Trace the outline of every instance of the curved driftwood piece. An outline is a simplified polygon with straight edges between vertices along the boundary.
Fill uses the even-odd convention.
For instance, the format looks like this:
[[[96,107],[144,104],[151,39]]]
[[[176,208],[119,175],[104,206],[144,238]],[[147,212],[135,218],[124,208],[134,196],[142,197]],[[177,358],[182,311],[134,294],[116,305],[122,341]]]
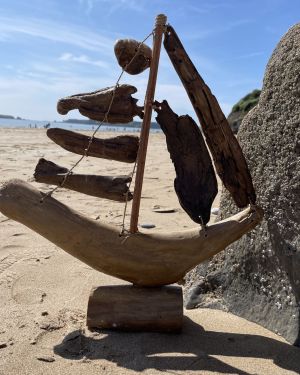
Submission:
[[[137,136],[125,135],[104,139],[94,138],[89,148],[88,156],[96,157],[130,163],[135,162],[137,155],[139,144],[139,139]],[[89,143],[90,137],[82,134],[59,128],[51,128],[47,130],[47,135],[50,139],[63,148],[69,151],[80,155],[84,155]]]
[[[182,288],[177,286],[167,286],[151,288],[140,287],[129,285],[114,285],[94,288],[91,292],[88,304],[87,317],[87,326],[92,328],[107,329],[113,329],[129,331],[177,332],[181,330],[183,321],[183,303]]]
[[[122,39],[116,41],[114,48],[115,55],[120,66],[128,73],[134,75],[138,74],[142,72],[146,69],[150,67],[151,60],[152,56],[152,51],[150,47],[145,44],[132,39]]]
[[[216,99],[194,66],[175,31],[171,26],[167,26],[164,42],[164,46],[175,69],[185,88],[201,124],[218,173],[225,186],[229,191],[238,207],[244,207],[251,203],[255,203],[256,197],[250,173],[245,159],[239,144],[232,131]]]
[[[209,221],[212,203],[218,191],[217,182],[213,166],[203,137],[199,128],[193,119],[189,115],[179,117],[169,106],[166,100],[161,103],[156,102],[155,110],[158,115],[156,119],[158,123],[161,127],[166,137],[167,147],[176,171],[176,177],[174,181],[175,190],[182,208],[187,212],[191,219],[197,223],[206,225]]]
[[[262,210],[258,208],[252,209],[248,208],[241,212],[225,220],[209,226],[205,229],[196,229],[177,232],[153,234],[145,233],[136,233],[125,237],[120,235],[119,228],[90,219],[75,211],[51,197],[47,197],[41,204],[42,193],[24,181],[18,180],[13,180],[3,185],[0,191],[0,210],[4,215],[25,225],[46,238],[70,254],[97,270],[140,286],[159,286],[173,283],[182,279],[187,272],[198,264],[211,257],[226,248],[230,244],[255,227],[262,219]]]
[[[57,104],[57,112],[65,116],[70,110],[78,109],[82,115],[94,120],[100,121],[104,120],[109,123],[128,123],[133,121],[133,117],[137,115],[142,118],[143,116],[143,107],[137,106],[137,99],[132,98],[131,94],[134,94],[138,90],[133,86],[124,84],[118,86],[116,89],[113,102],[107,119],[105,119],[105,115],[109,108],[114,89],[114,87],[108,87],[89,93],[76,94],[59,100]]]
[[[126,202],[126,194],[128,194],[128,200],[132,200],[133,196],[131,192],[129,192],[128,184],[131,180],[131,176],[117,176],[113,177],[109,176],[102,176],[78,174],[71,173],[63,184],[63,188],[66,188],[89,195],[121,202]],[[64,176],[69,170],[54,163],[41,158],[38,163],[35,169],[34,177],[37,182],[60,186],[64,180]]]

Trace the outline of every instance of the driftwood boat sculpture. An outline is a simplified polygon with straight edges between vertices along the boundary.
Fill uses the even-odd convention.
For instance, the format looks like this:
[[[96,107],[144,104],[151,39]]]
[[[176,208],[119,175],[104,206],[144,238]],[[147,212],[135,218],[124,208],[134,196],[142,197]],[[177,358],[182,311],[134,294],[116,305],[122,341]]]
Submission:
[[[49,129],[47,133],[50,139],[68,151],[85,156],[103,158],[136,164],[136,174],[133,195],[128,188],[133,176],[100,176],[75,174],[72,170],[43,159],[38,162],[34,175],[36,182],[52,184],[102,198],[126,202],[132,200],[132,211],[129,231],[120,233],[119,228],[90,219],[73,210],[52,197],[44,194],[21,180],[15,180],[5,183],[0,190],[0,210],[4,215],[29,227],[75,257],[97,270],[129,282],[135,286],[98,287],[92,291],[88,305],[87,324],[91,327],[142,330],[177,331],[182,327],[182,288],[168,285],[180,281],[192,268],[221,251],[257,225],[263,217],[262,210],[255,205],[256,198],[249,170],[241,149],[228,124],[216,99],[195,68],[173,28],[166,24],[166,16],[159,15],[155,23],[153,50],[142,43],[130,40],[118,41],[115,47],[116,56],[123,70],[131,74],[138,74],[150,66],[150,71],[144,106],[140,108],[131,96],[136,90],[134,86],[116,84],[113,88],[103,89],[91,93],[75,95],[59,100],[57,108],[60,113],[65,114],[74,109],[89,118],[112,123],[129,123],[136,114],[143,118],[141,137],[121,136],[104,140],[87,136],[61,129]],[[153,108],[157,113],[157,121],[165,134],[168,149],[176,171],[174,185],[180,204],[194,222],[200,225],[195,229],[166,233],[142,233],[138,231],[138,219],[151,117]],[[166,102],[155,102],[154,98],[160,51],[163,36],[166,50],[190,98],[201,124],[205,139],[195,121],[190,116],[177,116]],[[217,193],[217,182],[210,154],[213,159],[217,172],[236,203],[243,211],[227,219],[212,225],[208,224],[213,201]],[[145,300],[151,302],[148,308],[136,308],[145,304]]]

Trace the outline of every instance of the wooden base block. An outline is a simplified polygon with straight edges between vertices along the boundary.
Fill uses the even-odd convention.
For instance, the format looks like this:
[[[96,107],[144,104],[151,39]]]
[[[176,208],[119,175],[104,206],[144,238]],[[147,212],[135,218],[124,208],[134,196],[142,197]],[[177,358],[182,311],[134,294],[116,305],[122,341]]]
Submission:
[[[175,286],[168,286],[149,288],[138,287],[130,285],[123,285],[119,286],[103,286],[95,288],[91,291],[88,305],[87,318],[87,326],[90,328],[111,329],[131,331],[179,332],[182,328],[183,314],[183,305],[182,288]]]

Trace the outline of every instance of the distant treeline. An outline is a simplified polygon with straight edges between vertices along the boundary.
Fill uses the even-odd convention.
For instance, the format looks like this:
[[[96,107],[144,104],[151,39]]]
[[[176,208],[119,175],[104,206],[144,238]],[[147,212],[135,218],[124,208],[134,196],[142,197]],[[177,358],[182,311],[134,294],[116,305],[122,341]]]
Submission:
[[[0,118],[9,119],[15,119],[14,116],[8,115],[6,115],[0,114]]]
[[[11,115],[6,115],[0,114],[0,118],[7,119],[13,119],[20,120],[23,119],[19,117],[15,117]]]
[[[121,127],[136,128],[140,128],[142,123],[139,121],[134,121],[127,124],[120,123],[116,124],[103,123],[105,124],[102,124],[106,126]],[[63,121],[63,122],[77,124],[79,124],[94,125],[96,126],[100,123],[92,120],[78,119],[68,119]],[[160,129],[159,125],[155,122],[151,122],[151,128],[154,129]]]

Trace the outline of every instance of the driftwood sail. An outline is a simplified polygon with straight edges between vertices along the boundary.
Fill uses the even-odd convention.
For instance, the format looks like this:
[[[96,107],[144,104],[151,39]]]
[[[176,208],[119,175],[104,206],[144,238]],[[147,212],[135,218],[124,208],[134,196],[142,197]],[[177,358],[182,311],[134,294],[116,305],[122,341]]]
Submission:
[[[137,99],[132,98],[131,94],[135,93],[137,90],[134,86],[128,85],[121,85],[116,87],[110,87],[89,93],[79,94],[73,95],[59,100],[57,106],[58,113],[65,115],[71,110],[78,109],[81,114],[93,120],[101,121],[105,120],[110,123],[127,123],[133,121],[133,117],[137,115],[143,118],[143,113],[142,108],[137,106]],[[115,96],[106,120],[105,115],[110,104],[112,95]]]
[[[139,139],[137,136],[127,135],[123,135],[112,138],[101,139],[94,137],[93,141],[89,147],[88,156],[130,163],[134,163],[137,157],[137,153],[139,145]],[[82,134],[67,130],[58,128],[51,128],[47,130],[47,136],[54,142],[66,150],[83,156],[89,144],[90,137]]]
[[[121,202],[132,199],[132,194],[129,190],[128,184],[132,180],[131,176],[105,176],[81,174],[76,174],[72,173],[66,180],[64,183],[65,188],[100,198],[104,198]],[[36,182],[44,183],[54,185],[61,186],[65,175],[69,172],[69,170],[43,158],[39,160],[34,173],[34,178]]]
[[[183,208],[188,214],[194,222],[204,225],[209,221],[213,201],[217,194],[217,182],[213,166],[203,137],[199,128],[193,119],[189,116],[178,116],[171,109],[165,100],[161,103],[156,103],[155,110],[158,113],[156,119],[165,134],[168,149],[176,171],[176,178],[174,182],[174,187],[180,203]]]
[[[185,50],[180,40],[173,27],[168,25],[165,32],[164,46],[177,73],[184,86],[201,124],[204,133],[218,173],[225,186],[231,194],[237,206],[241,208],[246,206],[250,203],[255,204],[256,197],[250,173],[245,159],[241,149],[220,107],[218,102],[198,72]]]
[[[43,236],[70,254],[97,270],[130,282],[138,287],[154,287],[149,289],[129,287],[127,293],[123,287],[93,290],[90,298],[87,321],[89,326],[138,330],[178,331],[182,324],[182,289],[168,286],[181,280],[190,269],[221,251],[257,225],[263,217],[262,210],[255,205],[255,193],[247,164],[237,141],[233,135],[217,101],[195,68],[173,28],[166,24],[166,17],[160,14],[156,19],[153,35],[153,51],[143,43],[130,40],[118,41],[115,47],[116,56],[123,70],[115,86],[84,94],[73,95],[58,101],[57,110],[63,115],[76,108],[83,115],[101,122],[91,137],[62,129],[49,129],[47,135],[55,143],[68,151],[82,156],[70,170],[42,158],[38,163],[34,175],[36,182],[52,184],[98,197],[123,202],[133,201],[129,232],[120,232],[119,228],[90,219],[73,210],[50,196],[55,189],[45,195],[23,181],[14,180],[4,184],[0,190],[0,210],[4,215],[25,225]],[[176,171],[174,185],[180,204],[190,217],[199,225],[196,229],[167,233],[142,233],[138,231],[138,219],[152,110],[157,111],[157,121],[165,134],[168,149]],[[177,116],[165,100],[161,103],[154,101],[156,83],[160,52],[163,37],[166,50],[189,96],[201,123],[205,139],[194,120],[188,116]],[[73,173],[73,169],[86,156],[101,158],[136,164],[136,174],[133,194],[128,188],[133,176],[101,176]],[[215,167],[225,186],[231,193],[238,207],[250,206],[241,212],[216,224],[209,225],[211,206],[217,192],[216,178],[210,154],[211,153]],[[116,123],[128,123],[137,115],[143,119],[140,137],[120,136],[103,140],[94,136],[103,122]],[[118,85],[123,73],[137,74],[150,67],[147,90],[143,108],[137,105],[137,100],[131,97],[137,88],[129,85]],[[145,298],[153,301],[152,309],[141,309],[141,317],[136,317],[136,309],[128,307],[144,303]],[[111,315],[105,296],[110,296],[112,307],[120,302],[120,313]],[[163,320],[156,319],[163,306]]]

